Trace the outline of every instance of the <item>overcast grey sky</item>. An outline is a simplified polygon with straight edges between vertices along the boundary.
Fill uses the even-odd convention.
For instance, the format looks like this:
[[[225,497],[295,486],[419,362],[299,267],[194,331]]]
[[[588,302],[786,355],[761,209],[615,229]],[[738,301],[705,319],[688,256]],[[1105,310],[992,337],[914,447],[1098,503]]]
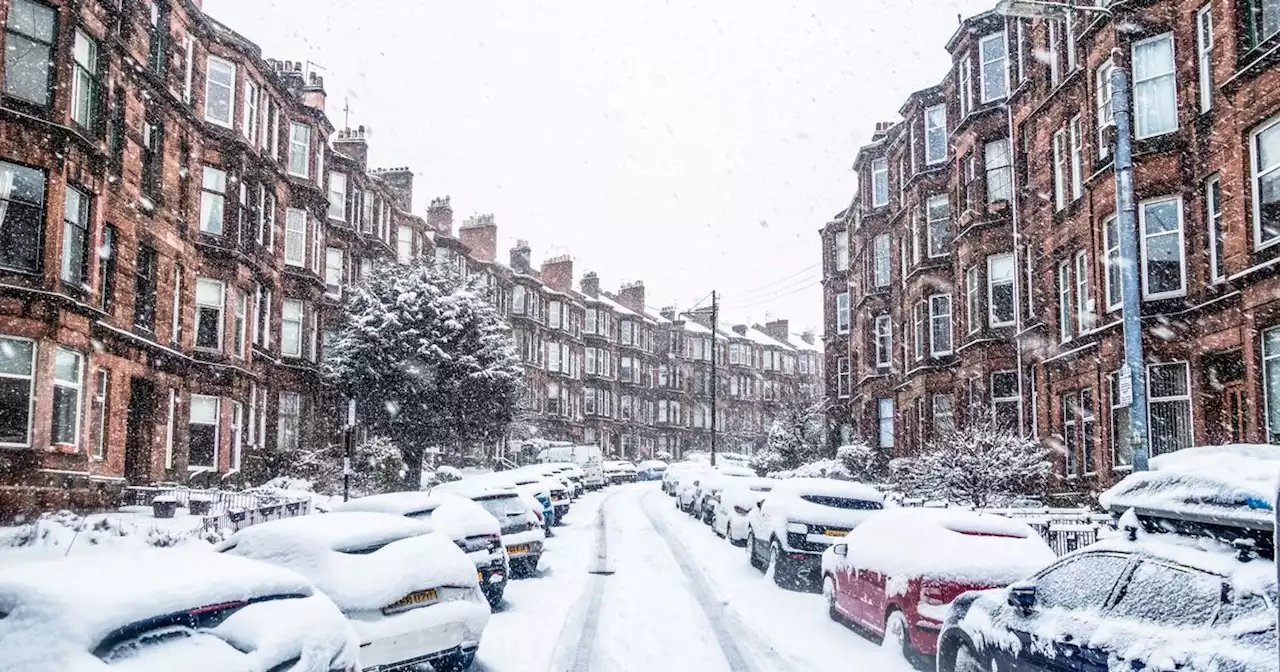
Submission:
[[[433,196],[451,194],[456,223],[475,212],[496,214],[501,260],[518,237],[530,240],[536,263],[551,255],[573,254],[576,276],[595,269],[607,290],[632,279],[645,281],[650,305],[689,308],[713,288],[720,291],[730,321],[789,317],[794,328],[821,327],[820,244],[815,231],[850,201],[856,181],[848,166],[878,120],[895,120],[904,96],[942,80],[949,62],[943,46],[957,26],[957,17],[989,9],[995,0],[819,0],[777,1],[471,0],[204,0],[207,12],[260,45],[267,57],[315,62],[326,76],[329,117],[342,128],[344,99],[350,100],[350,124],[371,127],[370,163],[375,166],[407,165],[415,169],[416,212]]]

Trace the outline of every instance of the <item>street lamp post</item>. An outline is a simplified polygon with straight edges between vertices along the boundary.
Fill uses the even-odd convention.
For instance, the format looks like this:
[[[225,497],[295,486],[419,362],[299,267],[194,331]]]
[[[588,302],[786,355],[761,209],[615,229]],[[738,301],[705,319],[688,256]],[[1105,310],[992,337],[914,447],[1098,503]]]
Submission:
[[[1129,80],[1128,61],[1118,46],[1113,51],[1111,80],[1113,113],[1116,132],[1114,163],[1117,227],[1120,240],[1120,268],[1122,299],[1122,320],[1125,350],[1125,364],[1118,379],[1121,401],[1129,401],[1129,440],[1132,447],[1133,470],[1148,470],[1148,442],[1146,373],[1144,361],[1141,320],[1141,288],[1138,234],[1133,189],[1132,141],[1132,100]],[[1068,13],[1074,11],[1092,12],[1112,16],[1109,9],[1091,4],[1078,6],[1075,2],[1054,2],[1043,0],[999,0],[995,10],[1006,17],[1042,19],[1065,19]]]

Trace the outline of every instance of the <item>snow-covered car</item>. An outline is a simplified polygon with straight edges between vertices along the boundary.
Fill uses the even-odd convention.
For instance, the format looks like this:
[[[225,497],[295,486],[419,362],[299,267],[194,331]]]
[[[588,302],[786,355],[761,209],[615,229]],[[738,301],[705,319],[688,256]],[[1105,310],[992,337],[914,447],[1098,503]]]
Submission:
[[[356,630],[360,643],[360,664],[363,670],[402,669],[429,663],[437,670],[469,670],[491,612],[471,562],[451,540],[428,523],[386,513],[340,512],[268,521],[242,529],[216,547],[219,552],[272,564],[300,573],[337,604]]]
[[[599,489],[605,485],[603,470],[603,454],[599,446],[593,445],[575,445],[571,446],[555,446],[544,449],[538,453],[538,462],[543,463],[572,463],[583,471],[582,483],[589,490]]]
[[[1277,662],[1276,613],[1280,609],[1274,552],[1275,475],[1280,464],[1273,446],[1226,446],[1190,449],[1152,458],[1150,471],[1133,473],[1100,496],[1100,504],[1119,515],[1120,534],[1067,555],[1026,579],[1001,590],[967,593],[954,600],[939,638],[937,669],[941,672],[1004,670],[1202,670],[1242,672],[1275,671]]]
[[[766,496],[777,481],[773,479],[757,477],[735,479],[726,485],[715,499],[712,520],[712,530],[736,546],[745,545],[747,532],[747,516]]]
[[[714,514],[714,508],[720,493],[726,485],[737,479],[748,478],[758,478],[753,470],[734,466],[717,466],[707,477],[700,480],[693,493],[693,502],[689,512],[707,525],[711,525]]]
[[[571,500],[568,493],[568,489],[557,479],[535,472],[519,469],[501,473],[500,476],[510,481],[513,487],[524,490],[536,496],[540,492],[545,494],[551,501],[554,511],[552,519],[552,524],[557,526],[563,524],[563,518],[569,511],[571,507]]]
[[[760,570],[772,569],[774,581],[781,587],[792,588],[816,584],[820,578],[822,553],[875,512],[883,509],[884,496],[872,487],[853,482],[819,478],[794,478],[779,481],[763,500],[747,515],[747,550],[750,563]]]
[[[634,465],[627,461],[607,461],[604,465],[605,479],[608,484],[617,484],[635,481],[636,469]]]
[[[662,477],[662,488],[663,492],[674,497],[681,481],[690,471],[705,469],[707,464],[699,462],[682,461],[668,465],[668,467]]]
[[[578,496],[578,490],[579,486],[569,475],[565,468],[557,465],[529,465],[516,470],[519,471],[526,471],[531,473],[561,484],[564,488],[570,500],[571,501]]]
[[[981,514],[961,509],[898,508],[877,512],[848,532],[844,539],[823,553],[823,594],[832,618],[849,621],[900,646],[908,661],[936,655],[937,637],[951,602],[967,591],[1003,587],[1028,576],[1055,559],[1053,551],[1036,531],[1027,524],[992,514]]]
[[[659,460],[647,460],[642,462],[637,465],[636,481],[649,481],[662,480],[668,466],[667,463]]]
[[[7,672],[180,670],[234,672],[293,670],[300,672],[351,672],[357,669],[360,641],[333,601],[297,572],[250,560],[188,549],[146,549],[126,552],[105,552],[7,565],[0,572],[0,670]]]
[[[501,602],[509,572],[508,559],[502,543],[500,524],[488,511],[470,499],[454,494],[419,491],[410,491],[375,495],[358,498],[333,506],[332,511],[363,511],[393,514],[421,520],[428,520],[435,530],[448,536],[472,561],[478,574],[482,589],[491,606],[497,607]]]
[[[434,490],[456,494],[469,498],[482,506],[497,519],[501,527],[502,542],[506,550],[512,575],[517,578],[523,578],[534,574],[544,549],[545,537],[542,521],[542,507],[535,499],[514,489],[464,480],[439,486]]]
[[[575,464],[571,463],[545,463],[541,466],[558,469],[560,474],[568,478],[573,486],[571,493],[571,498],[576,499],[586,491],[586,487],[584,482],[585,474],[582,468]]]

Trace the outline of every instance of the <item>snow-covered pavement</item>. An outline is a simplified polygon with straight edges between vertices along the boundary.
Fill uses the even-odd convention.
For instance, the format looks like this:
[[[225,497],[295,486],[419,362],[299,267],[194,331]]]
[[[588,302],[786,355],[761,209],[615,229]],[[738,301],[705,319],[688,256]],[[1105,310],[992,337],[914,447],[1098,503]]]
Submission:
[[[871,672],[909,672],[913,669],[896,653],[887,651],[847,627],[830,620],[820,594],[785,592],[747,563],[744,551],[715,536],[710,528],[680,512],[655,483],[639,483],[588,494],[575,503],[563,526],[549,542],[539,577],[514,582],[507,588],[505,608],[494,615],[485,633],[475,670],[494,672],[537,670],[659,670],[742,671],[806,670],[850,667]],[[604,529],[604,558],[599,557],[601,521]]]

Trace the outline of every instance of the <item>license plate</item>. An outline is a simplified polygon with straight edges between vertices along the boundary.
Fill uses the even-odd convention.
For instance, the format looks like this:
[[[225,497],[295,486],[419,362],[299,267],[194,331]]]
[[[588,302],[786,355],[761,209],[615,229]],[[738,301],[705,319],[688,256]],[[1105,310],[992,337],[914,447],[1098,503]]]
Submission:
[[[509,555],[512,555],[528,553],[530,550],[530,546],[526,544],[521,545],[513,545],[507,547],[507,551]]]
[[[382,609],[383,614],[389,614],[407,610],[436,601],[438,597],[436,589],[429,589],[412,593],[392,604]]]
[[[478,571],[477,574],[477,578],[478,582],[482,583],[484,582],[483,573]]]
[[[841,537],[845,536],[848,532],[848,530],[836,529],[828,529],[823,533],[827,536],[836,537]]]

